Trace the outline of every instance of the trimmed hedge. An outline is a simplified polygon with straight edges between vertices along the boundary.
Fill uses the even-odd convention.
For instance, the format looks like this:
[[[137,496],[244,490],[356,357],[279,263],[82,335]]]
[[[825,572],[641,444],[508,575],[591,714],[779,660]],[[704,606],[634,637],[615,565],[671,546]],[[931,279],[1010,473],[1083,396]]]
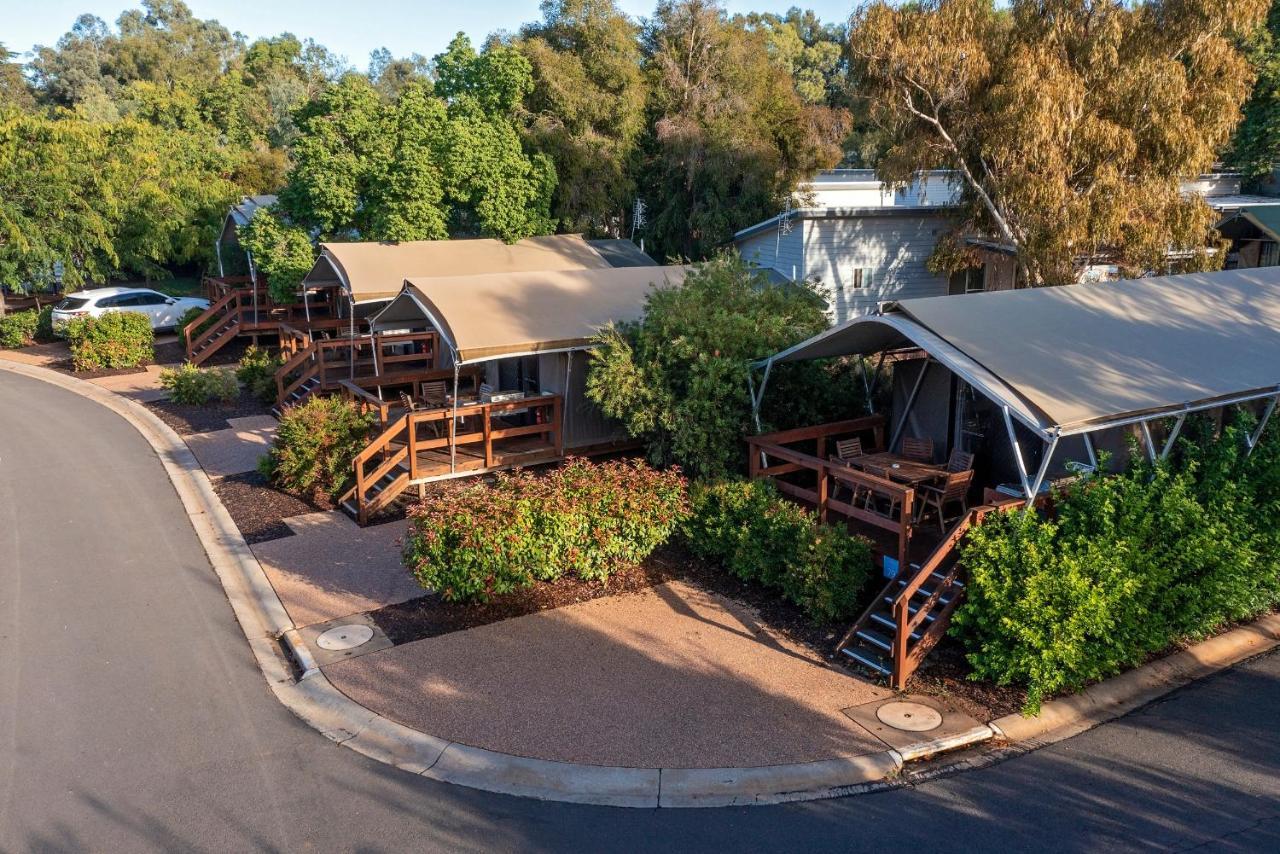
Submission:
[[[33,343],[36,338],[39,326],[40,313],[34,310],[27,310],[5,314],[0,319],[0,348],[12,349],[28,346]]]
[[[1027,688],[1025,711],[1033,714],[1047,695],[1075,690],[1137,664],[1180,641],[1203,637],[1229,623],[1257,615],[1280,603],[1280,436],[1274,432],[1249,458],[1243,453],[1245,424],[1225,430],[1218,440],[1205,422],[1187,427],[1177,460],[1154,466],[1141,462],[1125,474],[1089,479],[1057,497],[1054,520],[1021,510],[994,514],[967,536],[960,558],[969,575],[967,599],[953,618],[952,632],[964,643],[974,677]]]
[[[797,604],[814,620],[825,623],[848,619],[856,614],[861,592],[874,570],[870,543],[835,526],[817,524],[814,514],[782,498],[770,482],[759,480],[697,484],[690,489],[691,513],[682,531],[692,553],[720,563],[734,575],[778,589],[785,598]]]
[[[420,583],[450,601],[487,601],[493,596],[571,574],[588,581],[604,581],[617,570],[638,564],[670,536],[686,512],[685,480],[678,470],[658,471],[638,461],[591,462],[574,458],[540,478],[523,472],[499,475],[494,483],[449,484],[410,509],[411,523],[402,559]]]
[[[239,397],[239,384],[234,371],[224,368],[201,369],[188,362],[176,369],[166,369],[161,372],[160,384],[171,392],[170,396],[173,401],[182,404],[202,406],[212,401],[228,403]]]
[[[78,371],[130,368],[150,363],[154,357],[154,336],[149,317],[138,312],[110,312],[97,317],[76,318],[66,325],[66,335],[71,347],[73,370]]]
[[[366,446],[375,418],[372,413],[363,413],[353,404],[338,397],[316,396],[301,405],[287,408],[282,415],[272,449],[260,461],[259,470],[277,484],[292,492],[318,497],[322,495],[335,499],[348,487],[353,477],[353,458]]]

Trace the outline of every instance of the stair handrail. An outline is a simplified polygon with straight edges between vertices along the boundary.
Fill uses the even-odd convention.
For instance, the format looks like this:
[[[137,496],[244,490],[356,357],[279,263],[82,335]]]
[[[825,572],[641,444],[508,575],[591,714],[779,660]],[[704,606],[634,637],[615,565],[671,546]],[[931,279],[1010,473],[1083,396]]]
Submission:
[[[410,450],[410,441],[395,454],[387,455],[384,450],[401,434],[407,432],[412,437],[411,421],[414,413],[405,413],[367,444],[365,448],[355,455],[352,464],[355,476],[355,484],[348,492],[356,503],[358,522],[363,525],[367,520],[369,499],[367,495],[369,486],[376,483],[400,462],[407,458]],[[364,463],[381,454],[385,458],[372,474],[366,475]]]
[[[237,293],[234,289],[212,304],[201,314],[184,327],[184,336],[187,354],[189,358],[197,346],[205,342],[214,332],[218,328],[218,324],[212,324],[202,332],[197,335],[195,341],[192,340],[193,331],[199,328],[203,323],[228,307],[230,303],[237,299]]]
[[[286,387],[289,376],[301,365],[308,360],[314,360],[316,349],[314,341],[308,340],[307,345],[298,351],[283,363],[275,372],[274,377],[277,389],[277,405],[281,405],[289,394],[317,372],[314,365],[312,370],[304,370],[298,378]]]
[[[959,571],[959,565],[955,564],[941,581],[936,581],[933,592],[917,609],[914,617],[910,612],[910,603],[917,592],[931,580],[945,559],[950,556],[971,528],[980,523],[985,516],[996,508],[988,504],[971,509],[961,517],[907,583],[901,588],[893,602],[892,611],[895,627],[893,655],[893,685],[902,688],[914,670],[911,654],[911,634],[925,622],[941,600],[944,593],[952,592],[946,607],[954,608],[957,603],[954,587]],[[936,633],[945,630],[945,624],[935,620],[928,633],[935,635],[929,638],[930,645],[936,641]],[[922,636],[916,647],[927,638]]]

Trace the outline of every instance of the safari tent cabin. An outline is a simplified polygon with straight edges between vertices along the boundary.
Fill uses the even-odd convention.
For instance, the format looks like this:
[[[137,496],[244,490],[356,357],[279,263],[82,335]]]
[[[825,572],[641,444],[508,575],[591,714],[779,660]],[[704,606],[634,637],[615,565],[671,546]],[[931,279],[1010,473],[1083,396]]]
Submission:
[[[343,500],[343,506],[362,522],[410,485],[509,468],[557,461],[569,454],[586,454],[619,449],[627,437],[586,397],[586,350],[590,349],[598,332],[610,323],[639,319],[652,288],[678,286],[685,279],[685,266],[635,266],[408,278],[395,298],[368,319],[374,336],[434,334],[441,379],[419,384],[411,394],[403,394],[383,433],[356,458],[356,486]]]
[[[884,595],[839,644],[841,654],[902,684],[940,634],[963,594],[963,572],[954,550],[968,528],[997,506],[1040,503],[1055,480],[1087,476],[1104,463],[1103,450],[1113,451],[1116,465],[1133,439],[1152,461],[1169,454],[1189,414],[1247,407],[1259,420],[1246,445],[1253,450],[1280,400],[1280,267],[1261,268],[912,300],[882,304],[875,314],[845,323],[759,362],[752,388],[757,411],[775,366],[795,361],[859,355],[868,371],[868,385],[891,372],[892,392],[886,413],[851,413],[846,421],[750,437],[748,454],[752,475],[772,478],[782,491],[814,506],[823,518],[840,519],[881,543],[888,585]]]

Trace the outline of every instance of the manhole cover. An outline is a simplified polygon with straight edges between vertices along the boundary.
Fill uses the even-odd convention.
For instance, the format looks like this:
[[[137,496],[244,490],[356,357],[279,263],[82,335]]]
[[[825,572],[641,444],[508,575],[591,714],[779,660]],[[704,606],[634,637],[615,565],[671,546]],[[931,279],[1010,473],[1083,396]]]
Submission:
[[[327,630],[318,637],[316,643],[320,648],[331,651],[337,651],[348,650],[359,646],[369,641],[374,635],[373,629],[369,626],[360,624],[350,624]]]
[[[895,701],[882,704],[876,711],[877,718],[883,723],[895,729],[912,732],[923,732],[935,729],[943,723],[942,715],[938,711],[924,704],[912,702]]]

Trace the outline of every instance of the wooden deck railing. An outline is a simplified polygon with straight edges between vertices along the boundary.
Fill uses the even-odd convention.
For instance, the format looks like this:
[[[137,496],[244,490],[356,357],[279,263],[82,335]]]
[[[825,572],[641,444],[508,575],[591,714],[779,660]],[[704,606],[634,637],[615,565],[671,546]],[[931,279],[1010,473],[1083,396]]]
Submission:
[[[550,394],[499,403],[480,403],[409,412],[392,422],[353,459],[355,485],[348,493],[356,504],[358,522],[365,524],[370,515],[386,506],[411,483],[424,481],[429,476],[422,466],[421,453],[441,449],[453,452],[460,446],[483,443],[483,469],[493,469],[497,463],[496,441],[541,434],[547,443],[547,451],[557,459],[563,457],[563,403],[561,394]],[[521,426],[495,425],[494,418],[522,411],[533,413],[534,423]],[[353,384],[344,384],[344,391],[370,406],[381,406],[379,400]],[[466,432],[455,432],[459,419],[479,419],[480,429]],[[380,487],[379,482],[402,467],[390,482]],[[421,429],[430,427],[434,435],[424,436]]]
[[[749,455],[749,473],[752,478],[771,477],[780,492],[814,505],[819,521],[827,521],[831,512],[894,535],[897,541],[896,555],[900,568],[908,564],[916,496],[913,488],[854,469],[842,463],[827,458],[827,446],[837,438],[857,436],[864,438],[864,447],[871,450],[883,447],[885,420],[881,415],[868,417],[748,437]],[[888,514],[835,497],[841,486],[851,495],[870,495],[896,509],[896,514]],[[787,480],[781,476],[800,473],[812,486]],[[787,446],[801,443],[811,444],[816,454]]]

